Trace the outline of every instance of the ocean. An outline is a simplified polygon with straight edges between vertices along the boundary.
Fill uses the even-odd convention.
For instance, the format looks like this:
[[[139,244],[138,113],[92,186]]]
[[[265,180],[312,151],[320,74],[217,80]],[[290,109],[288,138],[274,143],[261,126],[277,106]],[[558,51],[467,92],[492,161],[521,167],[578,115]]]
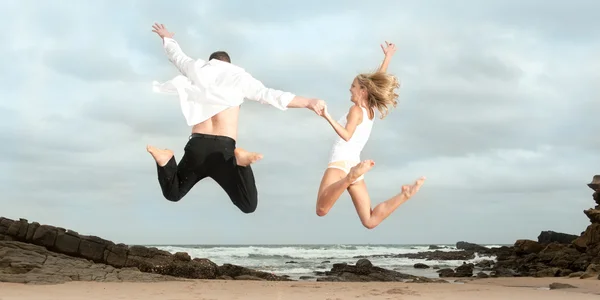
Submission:
[[[430,245],[376,245],[371,245],[172,245],[148,245],[171,253],[186,252],[193,258],[207,258],[219,265],[228,263],[262,271],[273,273],[277,275],[287,275],[292,279],[298,279],[302,276],[310,276],[316,279],[314,271],[329,271],[334,263],[342,263],[355,264],[358,259],[357,256],[367,258],[376,266],[418,276],[423,276],[431,278],[439,278],[434,267],[445,268],[449,267],[453,268],[461,265],[464,260],[434,260],[382,257],[376,256],[430,251]],[[440,251],[457,251],[455,245],[446,245],[440,244],[435,246],[441,247]],[[415,269],[413,264],[423,263],[433,268],[425,269]],[[475,263],[484,259],[495,259],[495,257],[480,257],[476,256],[474,260],[466,261]],[[501,245],[481,245],[488,247],[498,247]]]

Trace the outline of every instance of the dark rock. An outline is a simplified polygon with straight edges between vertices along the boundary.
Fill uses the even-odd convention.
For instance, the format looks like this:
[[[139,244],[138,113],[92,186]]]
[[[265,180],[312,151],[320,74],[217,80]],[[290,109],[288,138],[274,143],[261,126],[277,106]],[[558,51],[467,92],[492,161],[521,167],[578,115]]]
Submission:
[[[154,266],[152,269],[153,273],[157,273],[160,274],[192,279],[214,279],[217,275],[217,270],[218,266],[212,262],[208,260],[194,260],[190,262],[187,262],[179,260],[172,260],[165,264],[166,265]]]
[[[185,252],[177,252],[173,255],[174,257],[174,259],[180,261],[184,262],[188,262],[192,260],[189,254]]]
[[[490,249],[489,248],[476,244],[475,244],[462,241],[456,243],[456,248],[461,250],[476,251],[481,251],[486,252]]]
[[[412,282],[431,282],[426,278],[407,274],[374,266],[372,264],[368,259],[359,259],[355,265],[351,265],[344,263],[339,263],[333,264],[332,269],[323,273],[324,277],[317,278],[317,281],[353,282],[371,282],[375,281],[382,282],[391,282],[413,280]]]
[[[489,275],[483,272],[478,272],[477,274],[477,278],[488,278],[489,276]]]
[[[484,269],[488,269],[492,268],[495,262],[492,260],[485,259],[480,261],[475,264],[476,267]]]
[[[40,225],[35,231],[32,237],[31,242],[36,245],[43,246],[47,248],[51,248],[54,246],[57,235],[58,232],[56,228],[48,225]]]
[[[56,238],[55,242],[54,247],[59,253],[63,253],[69,255],[77,255],[81,241],[78,235],[75,235],[71,233],[63,232],[58,232]]]
[[[25,242],[31,243],[35,232],[40,226],[40,224],[36,222],[32,222],[34,223],[29,224],[27,231]]]
[[[7,231],[10,226],[11,226],[13,221],[9,219],[3,218],[5,217],[0,217],[0,234],[4,235]]]
[[[109,245],[105,251],[104,258],[105,262],[110,265],[119,268],[125,267],[127,260],[127,255],[128,247],[123,244],[119,244],[115,245]]]
[[[596,277],[600,275],[600,264],[590,264],[587,268],[584,273],[580,275],[580,278],[583,279],[589,278]]]
[[[104,256],[104,252],[108,245],[100,242],[95,239],[87,237],[81,237],[80,240],[78,252],[78,255],[82,257],[93,261],[98,263],[103,262]]]
[[[471,277],[473,276],[474,264],[470,263],[462,263],[464,264],[460,266],[455,269],[455,277]]]
[[[427,265],[422,263],[415,263],[413,267],[417,269],[426,269],[431,268]]]
[[[453,269],[449,268],[445,268],[437,271],[439,275],[439,277],[455,277],[455,271]]]
[[[18,223],[20,224],[19,228],[17,232],[16,239],[20,241],[25,241],[26,239],[29,224],[28,221],[25,219],[21,218],[18,222],[13,223],[13,224]]]
[[[545,247],[537,242],[530,240],[520,239],[522,240],[517,240],[514,245],[515,252],[519,255],[525,254],[538,253],[542,251]]]
[[[5,233],[5,234],[13,237],[18,240],[18,235],[20,227],[22,223],[13,221],[8,227]]]
[[[263,272],[250,269],[240,266],[229,264],[225,264],[217,267],[217,273],[220,275],[224,275],[229,276],[233,278],[243,275],[247,275],[257,277],[271,281],[290,281],[290,279],[281,276],[277,276],[271,273]]]
[[[569,278],[579,277],[583,275],[585,273],[583,272],[579,271],[581,272],[575,272],[568,275]]]
[[[576,286],[570,285],[570,284],[554,282],[549,285],[549,288],[552,290],[559,289],[572,288],[576,288]]]
[[[556,232],[554,231],[542,231],[538,237],[538,243],[543,244],[556,243],[554,242],[561,244],[569,244],[579,236],[577,235],[569,234]]]
[[[585,215],[590,219],[591,223],[595,224],[600,223],[600,209],[586,209],[588,210],[584,210]],[[577,236],[576,237],[577,239]]]
[[[373,267],[372,263],[367,259],[359,259],[356,264],[356,267],[360,269],[369,269]]]

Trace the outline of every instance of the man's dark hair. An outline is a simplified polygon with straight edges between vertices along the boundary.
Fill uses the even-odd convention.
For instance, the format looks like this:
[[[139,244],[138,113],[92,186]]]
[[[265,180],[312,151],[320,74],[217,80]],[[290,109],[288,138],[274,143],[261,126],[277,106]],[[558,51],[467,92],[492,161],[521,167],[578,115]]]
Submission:
[[[231,63],[231,61],[230,57],[227,52],[223,51],[216,51],[210,55],[209,60],[215,59]]]

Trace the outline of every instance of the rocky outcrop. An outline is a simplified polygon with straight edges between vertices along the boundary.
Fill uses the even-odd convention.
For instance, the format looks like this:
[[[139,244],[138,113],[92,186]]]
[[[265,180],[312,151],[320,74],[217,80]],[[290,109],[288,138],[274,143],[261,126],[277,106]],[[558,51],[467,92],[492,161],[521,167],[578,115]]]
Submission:
[[[333,264],[331,271],[319,272],[315,272],[316,275],[323,276],[316,279],[317,281],[354,282],[371,282],[375,281],[384,282],[398,282],[421,283],[429,283],[436,282],[447,283],[447,281],[443,280],[411,275],[374,266],[372,264],[368,259],[359,259],[354,266],[344,263]]]
[[[450,268],[445,268],[437,271],[440,277],[473,277],[475,266],[474,264],[465,262],[460,266],[454,269],[454,270]]]
[[[600,175],[596,175],[588,186],[594,190],[593,198],[596,204],[595,208],[584,210],[584,214],[588,217],[591,223],[582,234],[582,235],[572,242],[572,245],[580,251],[586,254],[592,264],[600,264],[600,198],[597,196],[600,191]]]
[[[596,175],[588,186],[594,190],[593,198],[597,205],[593,208],[587,209],[583,211],[591,223],[580,236],[550,231],[542,231],[537,240],[521,239],[516,241],[513,246],[506,246],[490,248],[462,241],[457,243],[456,248],[460,250],[455,252],[456,258],[467,260],[473,258],[476,253],[479,257],[488,255],[496,257],[496,261],[484,260],[474,265],[466,263],[454,269],[450,268],[445,268],[437,271],[440,277],[472,277],[475,272],[477,277],[484,278],[488,276],[484,271],[491,271],[489,277],[519,277],[523,276],[538,277],[559,277],[600,278],[600,175]],[[436,255],[431,252],[427,254],[422,253],[403,255],[402,256],[413,258],[427,258]]]
[[[569,234],[556,232],[554,231],[542,231],[538,237],[538,243],[543,244],[557,243],[562,244],[569,244],[579,237],[578,235]]]
[[[497,260],[490,275],[494,277],[519,276],[550,277],[560,277],[564,276],[584,278],[600,278],[600,230],[600,200],[598,196],[600,189],[600,175],[596,175],[588,186],[594,190],[593,198],[597,205],[595,207],[583,211],[591,223],[580,236],[548,231],[541,232],[537,241],[524,239],[516,241],[513,246],[502,249],[494,249]]]
[[[65,270],[60,267],[61,263],[85,266],[85,261],[91,267],[108,270],[111,274],[121,274],[122,270],[126,274],[132,270],[138,270],[144,273],[191,279],[205,279],[228,278],[246,280],[251,280],[255,278],[274,281],[285,281],[290,280],[285,276],[277,276],[270,273],[252,270],[247,268],[227,264],[220,266],[205,258],[191,258],[188,254],[182,252],[173,254],[153,247],[119,244],[94,236],[81,235],[74,231],[49,225],[43,225],[36,222],[30,223],[25,219],[20,219],[16,221],[6,218],[0,217],[0,241],[11,241],[16,243],[9,244],[3,242],[0,248],[13,254],[10,262],[1,255],[0,266],[0,281],[27,281],[25,277],[41,272],[45,274],[52,274],[52,270]],[[28,272],[15,273],[15,266],[29,263],[38,267],[40,255],[51,257],[48,253],[61,254],[61,260],[55,263],[60,266],[56,267],[42,265],[38,268],[30,268]],[[79,278],[76,268],[67,275],[56,275],[60,278]],[[39,255],[25,255],[25,251],[33,251]],[[101,278],[102,270],[92,278]],[[40,249],[46,249],[45,254],[40,254]],[[80,260],[68,260],[67,257],[76,258]],[[29,258],[33,260],[30,262],[22,261]],[[26,245],[37,246],[37,248],[26,247]],[[22,255],[14,254],[23,251]]]
[[[456,248],[460,250],[474,251],[477,252],[486,252],[490,249],[489,248],[476,244],[470,243],[468,242],[460,241],[456,243]]]
[[[142,272],[135,267],[125,268],[117,268],[104,264],[99,264],[83,258],[76,258],[47,250],[45,247],[13,241],[0,241],[0,282],[39,284],[54,284],[72,281],[89,281],[112,282],[126,281],[139,282],[149,282],[175,280],[183,280],[175,277]]]

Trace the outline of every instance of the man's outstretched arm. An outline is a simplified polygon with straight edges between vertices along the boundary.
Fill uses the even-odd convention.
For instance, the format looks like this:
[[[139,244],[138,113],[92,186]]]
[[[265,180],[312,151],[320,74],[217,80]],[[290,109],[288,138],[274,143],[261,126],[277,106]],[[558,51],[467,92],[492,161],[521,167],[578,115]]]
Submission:
[[[175,65],[182,75],[188,77],[195,65],[196,61],[188,56],[184,53],[179,45],[173,38],[174,33],[168,32],[163,24],[158,24],[154,23],[152,31],[158,34],[162,38],[163,42],[163,46],[167,55],[168,59]]]
[[[245,98],[265,104],[271,105],[281,110],[287,110],[287,108],[307,108],[312,110],[319,115],[322,114],[326,103],[322,100],[299,96],[292,93],[265,87],[263,83],[251,76],[250,74],[246,73],[238,83],[243,93]]]

